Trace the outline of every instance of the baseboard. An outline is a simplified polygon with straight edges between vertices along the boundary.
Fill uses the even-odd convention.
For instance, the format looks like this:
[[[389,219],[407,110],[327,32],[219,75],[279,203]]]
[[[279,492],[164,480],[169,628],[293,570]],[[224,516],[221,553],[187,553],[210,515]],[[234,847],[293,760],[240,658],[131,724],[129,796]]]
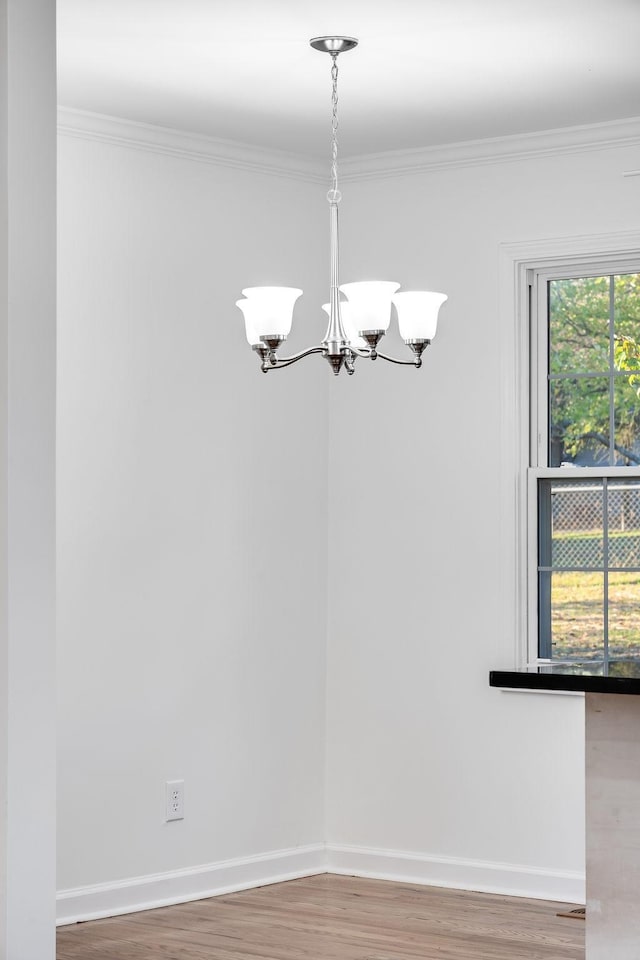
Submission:
[[[585,878],[581,873],[552,871],[511,864],[443,857],[363,847],[320,843],[313,845],[271,852],[253,857],[224,861],[185,869],[60,891],[57,897],[57,925],[65,925],[177,904],[318,874],[331,873],[408,883],[580,904],[585,902]]]
[[[326,872],[326,849],[323,843],[301,847],[276,851],[257,856],[231,860],[163,873],[126,879],[119,881],[59,891],[57,897],[57,924],[61,925],[119,915],[200,899]]]
[[[329,844],[327,848],[327,871],[332,873],[451,888],[513,896],[581,904],[585,903],[585,881],[582,873],[552,871],[519,865],[443,857],[361,847]]]

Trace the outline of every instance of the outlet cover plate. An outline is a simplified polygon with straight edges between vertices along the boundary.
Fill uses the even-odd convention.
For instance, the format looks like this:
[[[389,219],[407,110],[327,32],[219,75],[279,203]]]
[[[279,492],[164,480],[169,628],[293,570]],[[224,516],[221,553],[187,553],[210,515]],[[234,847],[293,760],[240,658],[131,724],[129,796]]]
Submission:
[[[165,804],[166,808],[165,817],[166,822],[184,819],[184,780],[166,781]]]

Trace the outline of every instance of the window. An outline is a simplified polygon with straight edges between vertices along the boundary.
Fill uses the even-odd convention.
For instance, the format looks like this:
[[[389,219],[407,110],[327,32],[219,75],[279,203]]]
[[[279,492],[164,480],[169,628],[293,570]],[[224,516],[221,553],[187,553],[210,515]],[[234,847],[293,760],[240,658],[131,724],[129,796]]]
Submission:
[[[640,656],[640,263],[627,263],[566,274],[561,269],[530,271],[532,384],[531,427],[529,598],[529,662],[535,664],[551,661],[590,661],[595,671],[607,673],[613,662]]]

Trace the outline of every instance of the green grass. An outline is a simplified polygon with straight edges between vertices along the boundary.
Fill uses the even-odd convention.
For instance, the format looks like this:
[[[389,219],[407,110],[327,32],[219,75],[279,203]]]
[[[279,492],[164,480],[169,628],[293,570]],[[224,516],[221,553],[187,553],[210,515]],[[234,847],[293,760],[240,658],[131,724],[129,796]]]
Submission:
[[[555,572],[552,577],[552,635],[555,658],[574,657],[587,657],[596,658],[602,655],[604,639],[603,611],[604,607],[604,575],[600,573],[568,572]],[[609,574],[609,655],[624,656],[640,652],[640,573],[618,572]]]

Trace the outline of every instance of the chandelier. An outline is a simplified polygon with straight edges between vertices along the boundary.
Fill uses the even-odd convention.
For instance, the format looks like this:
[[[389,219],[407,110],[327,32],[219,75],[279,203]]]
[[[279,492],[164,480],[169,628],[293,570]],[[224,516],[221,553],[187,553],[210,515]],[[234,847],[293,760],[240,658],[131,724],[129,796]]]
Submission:
[[[446,294],[424,291],[399,292],[400,284],[389,281],[372,281],[339,284],[339,252],[338,207],[342,196],[338,188],[338,55],[357,47],[358,41],[354,38],[335,36],[314,38],[310,42],[311,48],[331,55],[332,103],[331,144],[331,186],[327,194],[330,213],[330,286],[329,303],[322,305],[329,318],[326,334],[321,344],[287,357],[280,357],[277,351],[285,341],[291,329],[295,302],[302,295],[302,290],[289,287],[264,286],[247,288],[242,291],[244,298],[235,302],[244,315],[247,340],[260,359],[262,372],[284,368],[311,354],[320,354],[327,359],[337,376],[343,367],[350,375],[354,373],[357,358],[382,359],[397,364],[421,367],[423,353],[435,335],[439,308],[447,298]],[[377,351],[378,344],[390,325],[392,303],[396,311],[400,335],[413,354],[407,359],[398,359]]]

